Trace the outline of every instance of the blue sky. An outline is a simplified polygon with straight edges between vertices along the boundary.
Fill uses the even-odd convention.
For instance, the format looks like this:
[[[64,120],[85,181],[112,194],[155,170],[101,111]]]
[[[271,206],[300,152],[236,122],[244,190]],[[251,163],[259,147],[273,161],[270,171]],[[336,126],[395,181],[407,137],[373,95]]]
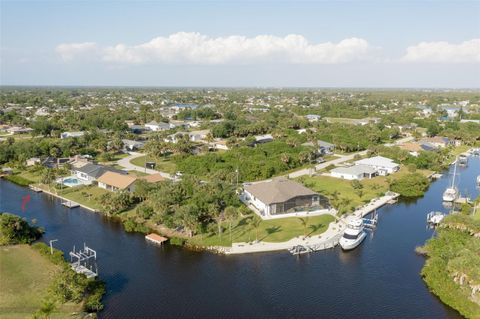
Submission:
[[[1,38],[0,83],[4,85],[98,85],[169,86],[283,86],[340,87],[480,87],[480,1],[208,1],[0,1]]]

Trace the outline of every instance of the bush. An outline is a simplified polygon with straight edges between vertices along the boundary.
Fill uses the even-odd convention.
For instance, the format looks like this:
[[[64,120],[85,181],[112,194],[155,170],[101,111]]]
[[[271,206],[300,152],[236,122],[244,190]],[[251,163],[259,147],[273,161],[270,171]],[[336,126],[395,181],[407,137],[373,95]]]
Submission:
[[[40,228],[28,225],[28,222],[18,216],[12,214],[6,213],[0,213],[0,245],[25,244],[29,244],[37,239],[41,236],[43,232]]]
[[[404,197],[417,197],[422,196],[427,189],[429,185],[429,181],[426,177],[421,174],[417,173],[412,173],[403,176],[398,179],[393,180],[391,184],[391,190],[399,194]]]
[[[169,241],[170,243],[170,244],[178,246],[183,246],[185,244],[185,240],[181,238],[176,237],[172,237],[172,239],[171,237]]]
[[[65,263],[63,252],[57,249],[53,249],[53,254],[51,254],[51,252],[50,247],[46,244],[42,242],[38,242],[40,243],[36,243],[32,244],[32,248],[47,258],[55,264],[60,265]]]
[[[20,186],[29,186],[29,185],[34,183],[34,182],[23,177],[18,175],[8,175],[3,177],[5,179]]]
[[[144,225],[140,223],[137,223],[133,218],[129,218],[123,221],[123,223],[124,227],[127,232],[131,232],[148,233],[149,229]]]

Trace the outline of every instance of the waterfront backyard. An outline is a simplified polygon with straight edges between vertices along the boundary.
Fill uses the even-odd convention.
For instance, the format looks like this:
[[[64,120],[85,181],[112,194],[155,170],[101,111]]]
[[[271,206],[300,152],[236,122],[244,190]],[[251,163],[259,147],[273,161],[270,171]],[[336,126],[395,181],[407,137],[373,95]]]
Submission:
[[[0,282],[0,317],[6,319],[11,319],[24,318],[28,317],[42,306],[43,300],[54,278],[56,273],[60,272],[60,266],[55,265],[49,261],[37,251],[26,245],[16,245],[14,246],[4,246],[0,248],[0,267],[1,271]],[[81,305],[69,303],[63,305],[52,314],[49,318],[72,318],[71,313],[81,311]]]
[[[204,246],[231,246],[231,243],[240,242],[262,241],[267,242],[282,242],[287,241],[295,237],[305,235],[309,236],[318,235],[326,231],[330,223],[335,221],[334,217],[328,214],[303,218],[298,218],[294,217],[269,220],[261,220],[252,212],[250,215],[239,218],[232,223],[232,231],[230,235],[229,222],[221,223],[225,229],[222,234],[198,235],[190,240],[191,244],[196,244]],[[252,219],[257,221],[258,225],[251,221]]]
[[[356,208],[369,202],[373,199],[381,196],[388,191],[392,182],[410,173],[406,167],[402,166],[398,172],[388,176],[378,176],[371,179],[365,179],[357,183],[351,181],[323,175],[313,176],[304,176],[299,179],[305,186],[327,197],[335,208],[342,212],[351,212]],[[415,170],[425,176],[430,176],[433,171],[423,170]]]

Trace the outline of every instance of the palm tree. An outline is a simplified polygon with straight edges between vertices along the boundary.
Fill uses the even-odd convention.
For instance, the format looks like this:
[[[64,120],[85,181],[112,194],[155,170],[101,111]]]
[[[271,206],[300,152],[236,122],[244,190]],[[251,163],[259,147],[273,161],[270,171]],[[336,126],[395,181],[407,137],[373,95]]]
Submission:
[[[232,206],[229,206],[225,208],[224,215],[226,219],[227,219],[229,223],[229,227],[230,241],[232,244],[232,224],[234,220],[238,218],[239,214],[236,208]]]
[[[291,160],[290,155],[286,153],[282,153],[280,156],[280,159],[283,163],[288,165],[289,164]]]
[[[255,240],[257,243],[258,239],[258,228],[261,222],[261,220],[255,216],[250,219],[250,224],[255,230]]]
[[[208,204],[209,208],[208,209],[209,213],[216,222],[217,224],[218,229],[218,233],[221,240],[222,233],[222,229],[221,224],[224,218],[224,213],[214,204]]]
[[[307,230],[309,222],[309,218],[308,216],[304,218],[298,218],[304,229],[304,238],[308,237],[307,236]]]

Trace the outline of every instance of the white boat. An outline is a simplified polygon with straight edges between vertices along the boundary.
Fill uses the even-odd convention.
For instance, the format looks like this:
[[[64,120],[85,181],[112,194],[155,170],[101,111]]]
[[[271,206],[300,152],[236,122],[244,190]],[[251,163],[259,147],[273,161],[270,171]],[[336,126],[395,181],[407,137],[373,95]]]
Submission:
[[[458,191],[456,187],[455,186],[455,179],[457,166],[458,160],[458,158],[456,162],[455,160],[455,163],[453,175],[452,182],[451,186],[447,188],[443,194],[443,201],[446,202],[452,202],[456,200],[458,196]]]
[[[476,179],[477,185],[479,185],[480,187],[480,175],[478,175]]]
[[[448,187],[443,194],[443,201],[446,202],[452,202],[456,200],[458,196],[458,192],[456,188],[454,187]]]
[[[351,250],[355,248],[364,240],[366,236],[366,231],[365,233],[364,228],[363,219],[355,219],[348,223],[347,227],[344,232],[342,237],[340,238],[339,243],[343,250]]]
[[[429,212],[431,213],[427,214],[427,223],[430,225],[435,226],[441,223],[445,216],[446,215],[440,212]]]
[[[468,162],[468,157],[466,155],[462,154],[460,155],[459,155],[458,159],[459,165],[466,166]]]

